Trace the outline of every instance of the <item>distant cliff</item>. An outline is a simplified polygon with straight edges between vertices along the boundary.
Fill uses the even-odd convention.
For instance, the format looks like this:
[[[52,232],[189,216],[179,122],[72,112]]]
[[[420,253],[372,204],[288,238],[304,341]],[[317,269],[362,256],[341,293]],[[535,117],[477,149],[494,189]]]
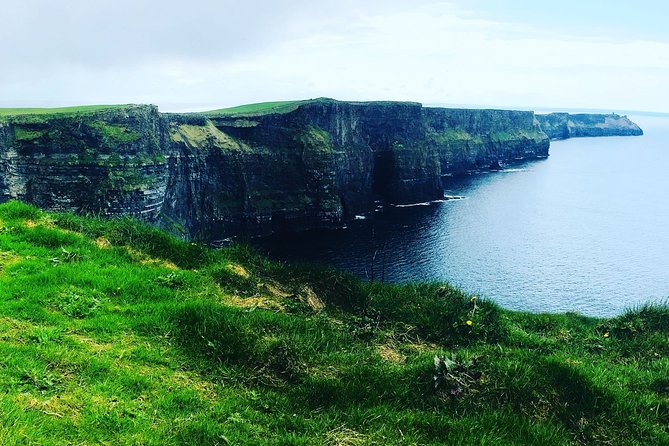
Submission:
[[[564,139],[574,137],[624,136],[635,136],[642,135],[643,131],[640,127],[625,116],[621,116],[614,113],[610,114],[582,114],[553,113],[549,114],[536,116],[544,132],[548,135],[550,139]]]
[[[359,103],[322,99],[287,103],[272,107],[252,106],[201,114],[160,114],[156,107],[140,105],[46,114],[0,115],[0,200],[21,199],[48,209],[111,215],[133,215],[187,237],[216,238],[239,233],[266,234],[275,231],[339,225],[359,213],[372,211],[375,199],[398,204],[438,199],[443,196],[442,176],[450,174],[496,167],[505,163],[548,156],[549,141],[532,112],[428,108],[416,103],[384,102]]]

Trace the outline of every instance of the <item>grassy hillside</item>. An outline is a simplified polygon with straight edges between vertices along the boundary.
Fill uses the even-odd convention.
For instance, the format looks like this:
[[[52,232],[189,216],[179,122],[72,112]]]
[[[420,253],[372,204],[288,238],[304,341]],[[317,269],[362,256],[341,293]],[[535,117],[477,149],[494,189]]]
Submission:
[[[247,116],[268,114],[277,113],[287,113],[296,109],[301,104],[308,101],[278,101],[276,102],[268,102],[249,104],[205,112],[204,114],[208,116],[235,116],[240,115]]]
[[[0,205],[0,444],[291,445],[470,445],[669,444],[669,309],[649,306],[606,321],[573,315],[535,315],[508,311],[442,284],[386,285],[365,283],[331,270],[272,263],[239,246],[217,251],[181,241],[127,219],[108,221],[44,212],[15,201]]]
[[[300,106],[305,104],[332,103],[340,103],[338,100],[329,98],[322,97],[313,99],[290,101],[266,102],[242,105],[233,107],[204,112],[203,114],[210,117],[259,116],[269,114],[280,114],[292,112]],[[389,106],[400,104],[422,105],[420,103],[412,102],[390,101],[341,101],[341,103],[347,104],[364,105],[372,105],[370,104]]]
[[[88,113],[111,109],[124,108],[129,106],[127,105],[89,105],[87,106],[78,106],[55,108],[0,108],[0,116],[31,115],[44,115],[67,114]]]

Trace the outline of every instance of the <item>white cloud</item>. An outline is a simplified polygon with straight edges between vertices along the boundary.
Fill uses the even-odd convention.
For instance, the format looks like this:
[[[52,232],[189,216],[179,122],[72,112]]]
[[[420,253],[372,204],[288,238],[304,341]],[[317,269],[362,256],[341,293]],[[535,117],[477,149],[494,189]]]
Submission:
[[[198,1],[187,15],[172,2],[122,2],[126,17],[116,8],[105,10],[110,15],[94,14],[94,20],[80,29],[76,25],[85,22],[92,13],[89,1],[71,0],[83,8],[67,15],[67,20],[48,25],[39,35],[0,51],[3,60],[9,61],[10,69],[0,73],[0,99],[11,101],[74,103],[91,102],[151,102],[172,109],[229,105],[254,101],[326,96],[354,100],[383,99],[414,100],[430,103],[448,103],[665,110],[669,100],[669,42],[625,41],[561,34],[559,28],[486,20],[446,2],[422,1],[409,5],[404,2],[309,1],[255,2],[246,6],[231,2]],[[69,29],[51,42],[47,35],[56,33],[58,25]],[[46,22],[37,16],[35,26]],[[18,31],[11,27],[0,35]],[[26,0],[35,5],[40,0]]]
[[[276,51],[261,58],[221,68],[229,75],[254,76],[265,71],[273,79],[292,80],[296,84],[310,84],[311,88],[302,91],[312,95],[328,95],[353,99],[370,99],[381,98],[438,102],[513,105],[547,105],[569,107],[637,108],[660,109],[669,101],[669,95],[661,90],[648,90],[649,85],[658,86],[669,81],[669,43],[639,41],[624,43],[580,40],[572,36],[558,38],[540,30],[525,38],[517,38],[512,26],[458,15],[450,9],[367,16],[335,32],[327,32],[285,41]]]

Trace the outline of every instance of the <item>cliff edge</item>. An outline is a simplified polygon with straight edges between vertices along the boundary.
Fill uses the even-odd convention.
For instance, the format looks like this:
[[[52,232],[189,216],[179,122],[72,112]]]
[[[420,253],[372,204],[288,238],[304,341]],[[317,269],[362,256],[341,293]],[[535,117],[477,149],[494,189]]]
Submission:
[[[51,110],[0,110],[0,202],[18,198],[46,209],[109,216],[132,216],[159,226],[185,238],[218,239],[237,234],[262,235],[280,231],[341,226],[356,215],[372,211],[378,200],[399,205],[443,198],[442,178],[472,171],[492,169],[515,162],[548,157],[549,138],[643,134],[640,128],[626,117],[617,115],[572,115],[561,113],[537,116],[530,111],[430,108],[411,102],[346,102],[322,98],[311,100],[255,104],[197,114],[162,114],[152,105],[98,106]]]
[[[251,105],[199,114],[160,114],[155,106],[141,105],[0,113],[0,201],[19,199],[47,209],[111,216],[130,215],[158,225],[184,237],[214,239],[236,234],[267,234],[277,231],[339,226],[359,213],[371,212],[377,199],[397,205],[443,198],[442,176],[497,167],[506,163],[548,156],[549,141],[531,111],[481,110],[431,108],[408,102],[345,102],[322,98],[313,100]]]
[[[643,135],[643,130],[626,116],[622,116],[614,113],[610,114],[580,114],[557,113],[536,116],[544,132],[548,135],[550,139],[564,139],[574,137],[626,136],[638,136]]]
[[[255,104],[197,114],[163,114],[151,105],[99,106],[51,110],[0,110],[0,201],[16,199],[35,204],[45,209],[110,216],[132,216],[158,225],[185,238],[216,239],[238,234],[261,235],[279,231],[341,226],[356,215],[374,210],[376,200],[400,205],[443,198],[442,178],[548,156],[549,139],[585,136],[634,135],[643,133],[638,126],[622,115],[571,115],[563,113],[536,116],[530,111],[433,108],[410,102],[346,102],[323,98],[311,100]]]

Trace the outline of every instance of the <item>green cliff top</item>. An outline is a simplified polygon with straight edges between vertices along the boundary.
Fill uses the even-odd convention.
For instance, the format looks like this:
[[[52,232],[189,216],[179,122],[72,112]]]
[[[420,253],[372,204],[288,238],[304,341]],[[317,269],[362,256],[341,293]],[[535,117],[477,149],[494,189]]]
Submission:
[[[124,110],[129,111],[135,109],[150,108],[150,105],[123,104],[124,105],[96,105],[78,106],[54,108],[0,108],[0,122],[28,123],[39,124],[55,119],[71,118],[81,116],[92,116],[96,114],[105,113]]]
[[[335,99],[322,97],[313,99],[290,101],[268,102],[250,104],[204,112],[204,116],[213,117],[257,116],[272,114],[282,114],[291,112],[304,105],[325,104],[334,104],[367,105],[388,106],[400,104],[415,106],[421,106],[420,103],[413,102],[391,101],[340,101]]]
[[[204,112],[206,116],[214,117],[219,116],[237,116],[241,115],[246,116],[272,114],[276,113],[278,114],[287,113],[297,109],[297,107],[307,101],[278,101],[276,102],[266,102],[242,105],[233,107],[220,109]]]
[[[131,107],[131,105],[126,104],[122,105],[96,105],[78,106],[54,108],[0,108],[0,116],[34,115],[48,115],[71,114],[82,114],[108,110],[113,109],[119,109]]]
[[[444,284],[387,285],[363,282],[335,270],[273,263],[238,245],[217,251],[182,241],[129,219],[105,220],[45,212],[18,202],[0,204],[0,444],[293,445],[461,445],[669,444],[669,308],[662,306],[644,307],[609,320],[588,318],[573,314],[531,314],[509,311]]]

